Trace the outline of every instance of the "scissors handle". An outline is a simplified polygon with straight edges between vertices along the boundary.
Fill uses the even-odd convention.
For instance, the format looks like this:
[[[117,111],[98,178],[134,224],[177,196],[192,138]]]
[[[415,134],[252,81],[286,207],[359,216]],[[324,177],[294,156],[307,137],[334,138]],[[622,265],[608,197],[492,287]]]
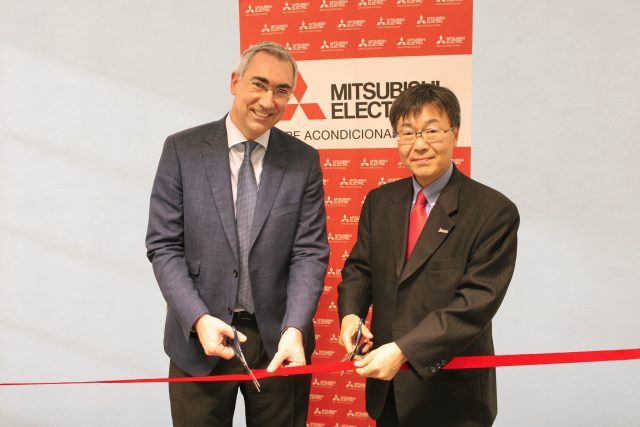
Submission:
[[[349,361],[353,361],[356,356],[361,355],[365,343],[359,343],[362,339],[362,329],[364,322],[364,318],[359,318],[359,321],[353,350],[347,354],[343,360]],[[340,375],[342,376],[345,371],[343,370]]]
[[[357,332],[355,341],[354,356],[356,355],[356,352],[360,344],[360,342],[362,338],[362,328],[364,323],[364,319],[360,318],[359,320]]]
[[[359,352],[361,349],[360,342],[362,339],[362,328],[364,323],[364,319],[360,317],[358,325],[357,332],[354,344],[355,345],[353,350],[349,353],[349,357],[348,360],[351,361],[355,358],[355,356],[360,354]]]
[[[240,359],[243,359],[239,341],[236,328],[232,326],[234,337],[233,339],[226,337],[226,341],[229,346],[233,351],[235,356]]]

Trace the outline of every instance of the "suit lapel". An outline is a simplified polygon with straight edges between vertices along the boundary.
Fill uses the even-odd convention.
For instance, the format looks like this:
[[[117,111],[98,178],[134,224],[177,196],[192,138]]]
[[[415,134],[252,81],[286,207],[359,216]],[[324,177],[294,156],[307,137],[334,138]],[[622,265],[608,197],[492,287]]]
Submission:
[[[407,234],[410,206],[413,195],[413,188],[411,179],[407,179],[407,184],[397,195],[393,203],[387,211],[388,224],[394,256],[396,271],[396,277],[399,278],[403,269],[407,245]]]
[[[265,154],[253,221],[250,240],[250,247],[252,247],[258,236],[271,210],[282,181],[286,167],[286,148],[283,141],[277,134],[276,128],[273,128],[270,135],[268,148]]]
[[[401,274],[399,282],[400,284],[415,273],[424,263],[428,261],[453,230],[455,226],[455,222],[451,216],[458,210],[458,197],[462,180],[460,174],[454,166],[453,173],[449,182],[440,195],[428,218],[427,222],[410,257],[407,261]]]
[[[233,198],[230,175],[229,151],[224,119],[216,123],[214,130],[205,138],[206,143],[202,153],[208,180],[216,207],[226,236],[230,246],[233,250],[236,260],[238,260],[237,231]]]

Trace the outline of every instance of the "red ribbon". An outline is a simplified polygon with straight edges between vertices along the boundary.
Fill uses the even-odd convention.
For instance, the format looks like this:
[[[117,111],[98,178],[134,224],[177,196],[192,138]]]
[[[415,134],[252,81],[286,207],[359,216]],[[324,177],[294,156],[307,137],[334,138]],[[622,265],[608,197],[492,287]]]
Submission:
[[[632,349],[552,353],[481,356],[461,356],[453,359],[442,369],[464,369],[535,365],[615,361],[640,359],[640,348]],[[159,378],[108,380],[49,382],[32,382],[0,383],[1,386],[69,385],[86,384],[117,384],[140,383],[191,382],[249,381],[251,377],[246,374],[233,374],[231,375],[203,376],[176,378]],[[285,376],[322,373],[354,369],[353,362],[339,362],[328,364],[281,368],[270,374],[265,370],[253,370],[257,379],[279,376]],[[407,363],[400,369],[409,369]]]
[[[444,369],[459,369],[482,368],[514,366],[578,363],[629,360],[640,359],[640,348],[634,349],[606,350],[574,352],[554,353],[523,354],[511,355],[475,356],[457,357],[453,359],[446,365]]]

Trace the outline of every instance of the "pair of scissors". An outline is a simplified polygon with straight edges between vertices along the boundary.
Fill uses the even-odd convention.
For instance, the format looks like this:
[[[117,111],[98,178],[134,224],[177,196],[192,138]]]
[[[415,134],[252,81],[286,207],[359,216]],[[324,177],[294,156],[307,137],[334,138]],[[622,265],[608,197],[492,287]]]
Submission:
[[[227,343],[232,349],[235,355],[239,360],[247,374],[251,376],[253,383],[259,393],[260,391],[260,385],[257,379],[251,369],[248,365],[244,356],[242,352],[240,342],[238,338],[238,334],[236,329],[233,325],[232,328],[234,335],[233,342],[228,336],[226,339]]]
[[[362,328],[364,323],[364,319],[360,317],[359,321],[355,341],[355,346],[352,351],[346,354],[342,361],[353,361],[356,356],[362,355],[362,351],[367,341],[361,343],[362,337]],[[341,376],[345,373],[344,369],[341,373]]]

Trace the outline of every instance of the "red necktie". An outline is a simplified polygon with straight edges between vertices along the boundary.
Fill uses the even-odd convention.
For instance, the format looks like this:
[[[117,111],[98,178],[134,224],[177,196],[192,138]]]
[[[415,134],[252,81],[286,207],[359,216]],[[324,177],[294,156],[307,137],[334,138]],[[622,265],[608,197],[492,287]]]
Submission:
[[[423,191],[419,191],[417,195],[416,201],[412,209],[410,216],[408,239],[407,254],[406,259],[408,260],[415,246],[427,220],[427,216],[426,205],[427,201]]]

